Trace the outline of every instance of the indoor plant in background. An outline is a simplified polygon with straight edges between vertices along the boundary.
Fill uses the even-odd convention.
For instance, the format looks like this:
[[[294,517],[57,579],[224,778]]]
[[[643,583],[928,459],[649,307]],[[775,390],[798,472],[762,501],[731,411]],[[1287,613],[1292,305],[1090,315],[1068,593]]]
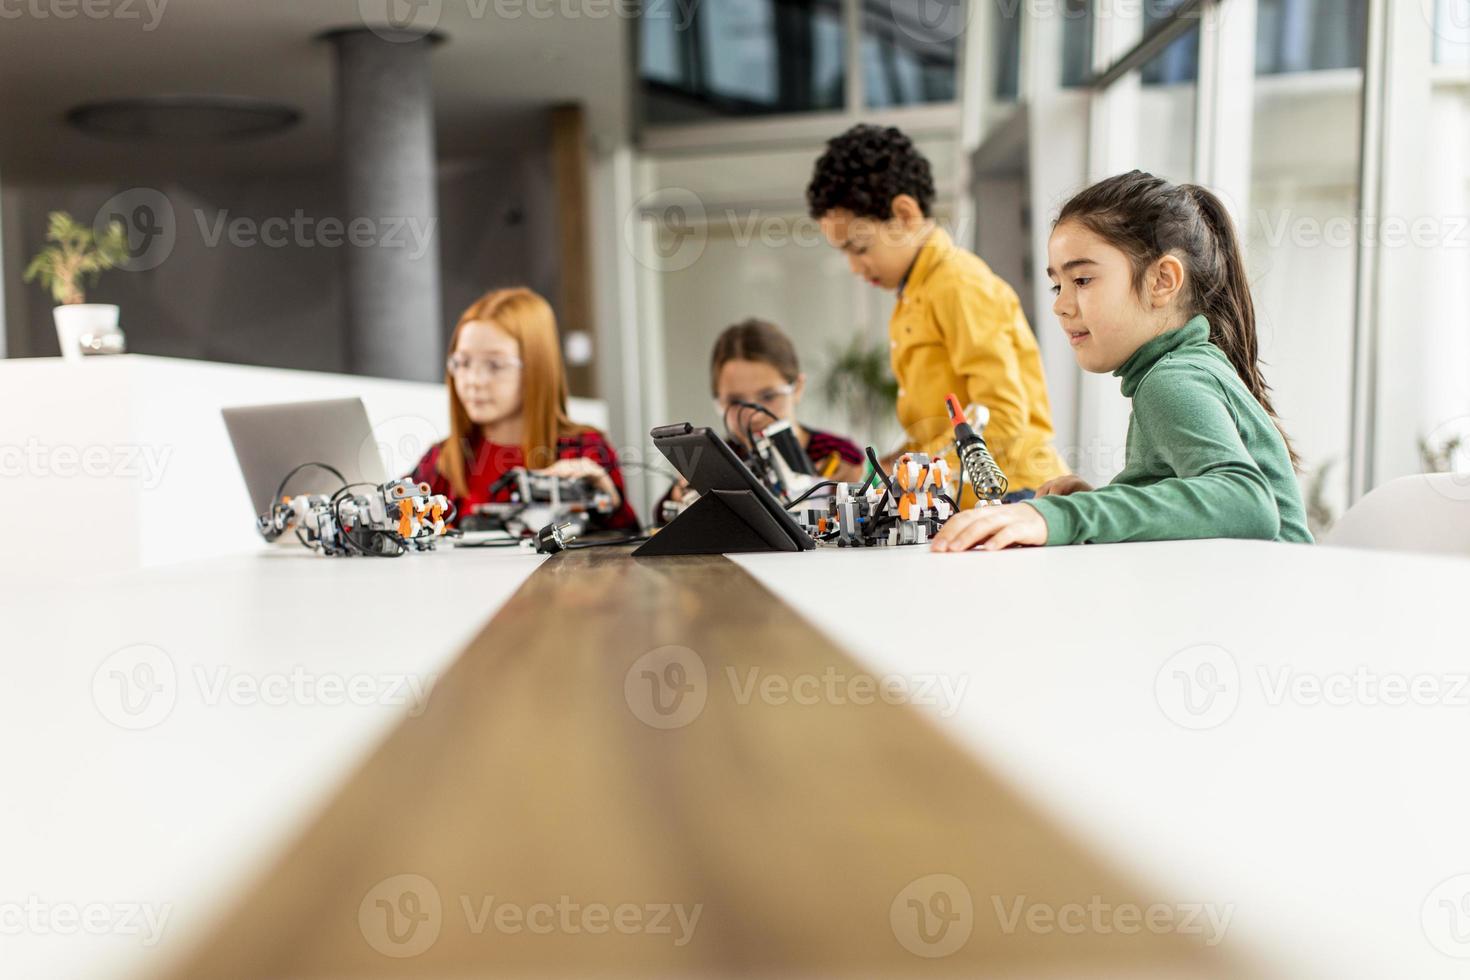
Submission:
[[[38,279],[58,304],[53,313],[63,358],[78,360],[86,353],[122,353],[125,339],[119,327],[119,308],[114,304],[87,304],[83,286],[85,281],[95,284],[101,272],[117,267],[129,258],[127,232],[120,222],[111,222],[99,237],[91,228],[78,223],[67,212],[52,212],[48,219],[47,246],[33,260],[25,271],[24,280],[28,282]]]
[[[891,370],[889,344],[885,341],[873,342],[860,331],[856,331],[848,345],[832,350],[832,363],[825,379],[824,394],[829,406],[845,410],[851,427],[850,431],[860,433],[875,445],[885,446],[887,433],[896,425],[896,406],[898,387]]]

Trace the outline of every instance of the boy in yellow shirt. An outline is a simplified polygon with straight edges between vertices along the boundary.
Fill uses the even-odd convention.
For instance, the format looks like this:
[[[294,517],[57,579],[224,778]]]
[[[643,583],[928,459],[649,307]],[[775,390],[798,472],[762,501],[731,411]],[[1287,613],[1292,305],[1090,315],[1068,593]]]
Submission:
[[[832,140],[817,162],[807,192],[809,208],[828,241],[847,255],[852,272],[876,287],[898,291],[898,302],[889,324],[892,367],[899,386],[897,412],[908,439],[907,451],[944,454],[954,438],[943,400],[953,391],[963,403],[983,405],[990,413],[983,435],[1016,500],[1026,498],[1045,482],[1069,472],[1053,446],[1053,425],[1038,346],[1013,289],[974,254],[956,245],[930,215],[935,189],[929,162],[898,128],[858,125]],[[975,503],[969,486],[962,507]]]

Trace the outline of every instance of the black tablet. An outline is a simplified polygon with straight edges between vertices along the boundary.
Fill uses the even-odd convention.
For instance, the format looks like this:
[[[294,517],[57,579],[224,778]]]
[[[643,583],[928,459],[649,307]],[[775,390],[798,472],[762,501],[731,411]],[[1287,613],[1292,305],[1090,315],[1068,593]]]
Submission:
[[[738,457],[727,443],[708,427],[694,427],[688,422],[654,428],[650,434],[656,447],[701,496],[721,499],[729,505],[736,500],[750,501],[774,523],[783,539],[781,550],[815,550],[815,544],[768,489]],[[747,522],[765,525],[766,521],[750,521],[751,513]]]

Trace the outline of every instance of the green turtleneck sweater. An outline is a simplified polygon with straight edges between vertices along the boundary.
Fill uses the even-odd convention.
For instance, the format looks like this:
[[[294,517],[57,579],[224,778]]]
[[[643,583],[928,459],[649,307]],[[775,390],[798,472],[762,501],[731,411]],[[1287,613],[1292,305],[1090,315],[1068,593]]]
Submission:
[[[1282,434],[1239,377],[1223,351],[1209,341],[1209,321],[1200,316],[1143,344],[1114,374],[1122,379],[1122,394],[1132,400],[1124,468],[1111,483],[1096,490],[1027,501],[1041,513],[1048,527],[1047,545],[1198,538],[1245,538],[1312,543],[1300,492]]]

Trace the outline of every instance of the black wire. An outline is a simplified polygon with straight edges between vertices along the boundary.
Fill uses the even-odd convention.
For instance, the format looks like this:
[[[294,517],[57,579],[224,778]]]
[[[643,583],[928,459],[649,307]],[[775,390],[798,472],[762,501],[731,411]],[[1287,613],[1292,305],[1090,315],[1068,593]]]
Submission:
[[[622,538],[584,542],[575,542],[565,545],[562,550],[581,550],[589,548],[623,545],[645,542],[649,539],[650,535],[628,535]]]
[[[817,491],[824,488],[838,486],[837,481],[829,481],[820,482],[810,487],[796,498],[785,505],[787,509],[796,506]]]
[[[882,512],[890,497],[897,501],[897,496],[890,478],[879,462],[873,447],[869,446],[866,451],[867,457],[875,472],[884,482],[884,492],[878,503],[873,510],[874,517],[870,529],[872,537],[876,537],[878,528],[885,520],[897,522],[897,517],[883,517]]]
[[[345,486],[348,482],[339,470],[327,464],[315,461],[311,461],[300,464],[291,470],[282,478],[272,502],[272,507],[280,502],[286,485],[292,477],[302,470],[313,466],[321,468],[333,474]]]
[[[763,413],[776,421],[781,421],[780,417],[776,415],[764,406],[758,403],[743,401],[732,401],[726,409],[725,418],[727,434],[729,430],[729,409],[737,407]],[[745,431],[750,451],[755,454],[755,440],[753,434],[753,423],[746,423]]]
[[[955,448],[959,474],[957,493],[956,499],[962,500],[965,481],[965,466],[963,458],[959,451],[958,443],[956,442]],[[960,511],[958,505],[954,505],[956,512]],[[978,498],[978,487],[977,489],[977,500]]]

